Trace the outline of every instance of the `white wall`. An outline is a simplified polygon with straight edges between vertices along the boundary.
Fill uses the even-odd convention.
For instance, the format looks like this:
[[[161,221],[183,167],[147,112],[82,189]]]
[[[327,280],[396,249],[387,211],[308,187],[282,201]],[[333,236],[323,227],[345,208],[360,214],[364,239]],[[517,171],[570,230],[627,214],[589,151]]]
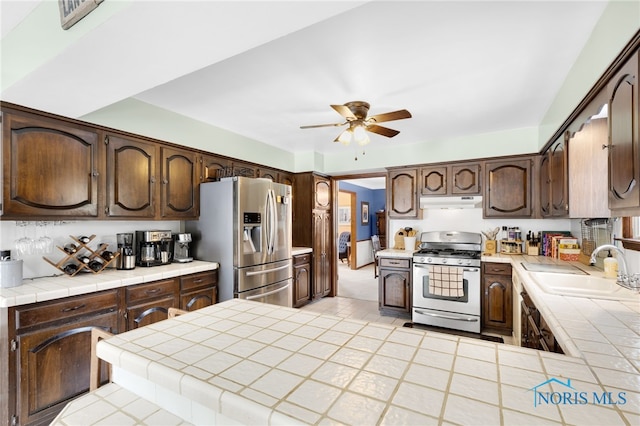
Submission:
[[[109,244],[108,250],[115,251],[117,247],[116,242],[116,233],[134,232],[140,230],[162,229],[177,232],[181,231],[181,221],[68,221],[66,222],[52,222],[46,227],[47,235],[53,239],[55,245],[62,247],[66,244],[73,242],[69,235],[77,237],[84,235],[88,236],[97,235],[89,246],[96,249],[99,243],[105,243]],[[43,255],[55,263],[65,257],[65,253],[55,247],[53,252],[49,254],[38,254],[28,255],[23,258],[23,278],[29,278],[63,274],[43,259]],[[15,244],[15,240],[23,236],[23,228],[16,226],[16,221],[0,221],[0,249],[4,250],[11,249],[13,258],[18,258]],[[26,237],[35,238],[44,235],[44,227],[37,227],[35,222],[31,221],[26,228]]]
[[[478,233],[503,226],[512,227],[519,226],[524,236],[530,230],[534,232],[554,230],[556,231],[572,229],[571,219],[483,219],[481,207],[472,209],[433,209],[423,210],[423,220],[390,220],[389,228],[390,236],[388,244],[390,248],[394,241],[393,237],[400,229],[408,226],[418,230],[418,240],[420,232],[433,231],[457,231]]]

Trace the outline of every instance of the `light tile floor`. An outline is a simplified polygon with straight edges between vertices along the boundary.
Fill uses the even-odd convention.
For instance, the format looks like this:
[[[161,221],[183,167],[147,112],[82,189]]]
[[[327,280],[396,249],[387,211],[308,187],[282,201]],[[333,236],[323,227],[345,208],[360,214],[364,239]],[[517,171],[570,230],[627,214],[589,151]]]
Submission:
[[[373,263],[353,271],[344,263],[338,262],[338,297],[326,297],[305,305],[301,309],[334,316],[388,324],[400,327],[411,321],[409,317],[381,315],[378,309],[378,281],[374,274]],[[513,344],[512,336],[499,336],[503,338],[505,344]],[[436,331],[447,333],[443,328]],[[450,334],[465,334],[454,331]]]

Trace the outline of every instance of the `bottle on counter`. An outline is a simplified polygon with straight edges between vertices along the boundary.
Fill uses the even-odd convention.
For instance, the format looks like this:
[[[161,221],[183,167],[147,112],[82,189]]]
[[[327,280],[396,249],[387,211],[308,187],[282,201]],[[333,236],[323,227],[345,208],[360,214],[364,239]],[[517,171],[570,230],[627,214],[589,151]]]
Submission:
[[[609,249],[607,257],[603,260],[604,268],[604,274],[606,278],[617,278],[618,266],[618,262],[616,258],[611,255],[611,251]]]
[[[63,270],[66,274],[71,275],[75,274],[77,272],[78,268],[78,266],[74,263],[67,263],[63,268]]]

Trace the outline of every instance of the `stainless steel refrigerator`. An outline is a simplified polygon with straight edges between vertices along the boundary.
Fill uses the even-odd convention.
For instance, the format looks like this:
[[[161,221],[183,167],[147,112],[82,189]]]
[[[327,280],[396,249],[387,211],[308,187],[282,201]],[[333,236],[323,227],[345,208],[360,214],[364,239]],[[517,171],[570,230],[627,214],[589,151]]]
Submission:
[[[274,183],[269,180],[240,177],[233,177],[200,185],[200,220],[185,222],[185,230],[192,234],[194,259],[219,262],[218,300],[223,301],[236,297],[292,307],[292,278],[291,189],[289,185]]]

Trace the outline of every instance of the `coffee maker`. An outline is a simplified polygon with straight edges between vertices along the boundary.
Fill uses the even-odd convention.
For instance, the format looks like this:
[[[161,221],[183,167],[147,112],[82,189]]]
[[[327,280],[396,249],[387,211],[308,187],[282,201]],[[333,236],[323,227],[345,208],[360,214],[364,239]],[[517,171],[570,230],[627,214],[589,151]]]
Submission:
[[[173,258],[174,262],[183,263],[189,262],[193,261],[193,257],[190,256],[190,244],[192,241],[192,237],[190,233],[181,233],[173,235],[174,241],[174,254]]]
[[[136,263],[139,266],[148,267],[169,264],[172,260],[173,254],[172,235],[172,231],[156,230],[150,231],[136,231],[137,250]]]
[[[129,270],[135,268],[136,258],[134,254],[134,244],[133,240],[134,234],[132,233],[116,233],[117,247],[117,251],[119,254],[116,259],[116,268],[120,270]]]

